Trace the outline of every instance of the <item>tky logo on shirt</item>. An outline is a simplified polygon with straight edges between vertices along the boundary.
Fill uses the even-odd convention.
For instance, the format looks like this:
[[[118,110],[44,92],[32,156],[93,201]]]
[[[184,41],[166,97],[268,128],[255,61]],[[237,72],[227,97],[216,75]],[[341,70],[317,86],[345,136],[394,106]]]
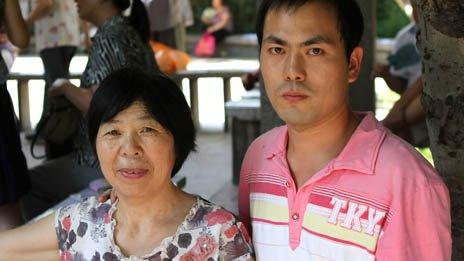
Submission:
[[[331,213],[327,221],[328,222],[335,225],[339,225],[342,227],[369,235],[374,235],[376,225],[381,225],[381,221],[383,220],[386,215],[385,211],[380,210],[377,208],[366,204],[366,205],[333,196],[330,202],[332,209]]]

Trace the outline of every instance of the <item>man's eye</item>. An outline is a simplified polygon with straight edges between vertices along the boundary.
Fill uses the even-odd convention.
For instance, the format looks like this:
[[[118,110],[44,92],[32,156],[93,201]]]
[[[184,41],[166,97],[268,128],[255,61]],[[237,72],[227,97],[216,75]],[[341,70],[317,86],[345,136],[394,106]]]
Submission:
[[[269,49],[268,52],[273,55],[278,55],[283,53],[283,48],[277,47],[273,47]]]
[[[318,55],[322,54],[322,49],[318,48],[314,48],[310,49],[308,53],[311,55]]]

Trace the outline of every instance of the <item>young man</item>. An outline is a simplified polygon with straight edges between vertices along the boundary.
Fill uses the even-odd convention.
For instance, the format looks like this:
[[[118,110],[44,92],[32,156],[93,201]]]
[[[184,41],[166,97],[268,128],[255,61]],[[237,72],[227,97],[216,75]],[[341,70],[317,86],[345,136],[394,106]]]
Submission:
[[[272,130],[259,137],[250,147],[243,162],[240,184],[240,215],[251,230],[258,260],[449,260],[451,254],[450,209],[447,189],[433,168],[409,145],[384,128],[371,113],[354,113],[348,107],[348,87],[358,78],[364,50],[358,46],[363,32],[363,17],[355,0],[263,0],[258,15],[257,30],[260,47],[261,68],[266,90],[272,105],[286,125]]]

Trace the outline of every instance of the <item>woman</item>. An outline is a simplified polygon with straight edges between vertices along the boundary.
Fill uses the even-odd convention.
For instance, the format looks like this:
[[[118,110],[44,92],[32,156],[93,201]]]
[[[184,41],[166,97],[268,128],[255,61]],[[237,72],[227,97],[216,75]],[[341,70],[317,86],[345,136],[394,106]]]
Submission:
[[[202,21],[208,25],[207,30],[215,39],[217,44],[221,42],[233,31],[233,27],[232,16],[230,11],[228,7],[224,5],[222,0],[212,0],[212,5],[215,10],[215,14],[211,20]]]
[[[58,209],[56,213],[37,223],[0,234],[0,260],[19,258],[58,258],[58,249],[62,260],[251,260],[253,255],[246,229],[231,213],[199,197],[183,192],[171,183],[171,177],[176,174],[189,154],[195,147],[195,131],[189,108],[181,91],[173,82],[164,76],[149,74],[131,69],[122,69],[111,74],[101,85],[94,95],[88,114],[89,137],[98,157],[103,174],[118,195],[118,200],[112,204],[110,200],[100,204],[94,197],[81,203]]]
[[[8,67],[5,62],[2,55],[0,55],[0,114],[2,117],[2,125],[0,128],[0,231],[14,227],[22,224],[22,220],[19,208],[17,203],[19,199],[27,190],[29,186],[28,172],[25,158],[22,152],[20,139],[16,124],[15,116],[12,101],[7,89],[6,82],[8,74]],[[18,47],[25,48],[29,42],[29,35],[20,11],[18,0],[0,0],[0,27],[5,26],[6,32],[11,42]]]
[[[123,67],[131,67],[153,71],[158,71],[153,52],[148,45],[149,31],[148,19],[144,5],[138,0],[133,1],[129,17],[122,16],[122,12],[130,7],[130,0],[76,0],[79,15],[82,19],[92,23],[99,28],[93,39],[93,44],[90,50],[88,62],[82,76],[80,88],[63,79],[59,84],[55,83],[49,91],[50,97],[64,96],[85,114],[90,104],[93,94],[103,79],[113,71]],[[96,169],[97,163],[91,152],[90,145],[86,136],[86,124],[83,120],[74,143],[74,152],[66,156],[45,163],[31,170],[31,191],[22,199],[24,216],[28,219],[33,218],[69,195],[85,188],[90,181],[101,177],[101,173]]]

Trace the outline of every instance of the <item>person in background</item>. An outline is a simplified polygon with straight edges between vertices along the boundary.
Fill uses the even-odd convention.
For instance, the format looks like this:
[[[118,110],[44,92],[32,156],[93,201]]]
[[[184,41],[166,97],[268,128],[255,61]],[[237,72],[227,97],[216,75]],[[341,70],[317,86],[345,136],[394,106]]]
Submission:
[[[173,10],[172,17],[175,18],[176,23],[175,27],[175,31],[176,49],[183,52],[187,52],[186,40],[186,28],[192,26],[194,23],[193,13],[191,5],[189,0],[173,0],[174,6]]]
[[[21,148],[21,143],[18,129],[17,128],[14,109],[6,84],[8,73],[8,68],[2,56],[0,54],[0,114],[2,117],[2,123],[0,129],[0,231],[7,230],[23,223],[18,202],[19,198],[26,193],[29,187],[29,175],[25,158]],[[1,27],[5,29],[6,33],[13,44],[21,48],[26,48],[29,43],[29,36],[27,27],[21,13],[18,0],[0,0],[0,19]]]
[[[179,87],[167,77],[130,69],[120,69],[107,77],[96,92],[90,106],[88,117],[88,134],[106,180],[111,184],[118,197],[118,201],[101,203],[92,197],[80,203],[60,208],[53,214],[36,223],[0,234],[0,260],[16,260],[20,259],[47,260],[53,259],[72,260],[253,260],[253,251],[245,227],[228,211],[197,196],[185,193],[171,182],[171,178],[179,171],[188,155],[195,147],[195,129],[188,105]]]
[[[423,87],[421,78],[422,72],[422,59],[416,44],[416,36],[419,30],[417,13],[414,7],[411,23],[406,26],[398,32],[392,51],[388,58],[389,64],[377,64],[374,69],[373,75],[384,79],[390,89],[401,95],[400,99],[396,102],[382,123],[396,134],[403,138],[411,144],[418,147],[428,147],[429,141],[425,117],[420,101]]]
[[[10,41],[5,28],[5,25],[4,25],[0,27],[0,53],[3,59],[8,70],[10,70],[13,64],[17,54],[17,51],[13,44]]]
[[[167,0],[152,0],[147,3],[147,8],[150,24],[151,39],[155,41],[160,42],[172,48],[176,48],[175,29],[176,24],[175,17],[172,15],[178,16],[182,14],[174,14],[173,12],[175,9],[175,1]]]
[[[210,19],[203,19],[203,23],[207,25],[206,31],[210,33],[215,37],[216,43],[221,43],[233,30],[233,19],[232,14],[228,6],[224,5],[222,0],[212,0],[212,7],[214,8],[215,12],[214,16]]]
[[[192,8],[189,0],[144,0],[149,17],[150,24],[151,38],[153,41],[161,43],[175,49],[186,52],[186,27],[192,26],[194,22]]]
[[[154,59],[154,54],[148,44],[149,36],[148,17],[143,3],[138,0],[133,1],[130,15],[126,17],[122,14],[124,10],[129,9],[131,0],[110,0],[106,1],[90,0],[76,0],[78,11],[81,18],[97,26],[98,30],[93,39],[93,43],[91,47],[87,64],[82,76],[80,88],[67,81],[63,81],[49,90],[50,97],[64,96],[80,110],[85,115],[88,110],[93,94],[98,88],[102,80],[112,72],[123,67],[138,68],[142,70],[158,72],[159,70]],[[91,181],[101,177],[101,173],[98,168],[98,163],[93,153],[87,137],[87,122],[83,119],[74,142],[74,150],[71,154],[46,162],[30,170],[31,190],[21,200],[23,213],[28,220],[38,215],[68,196],[85,188]]]
[[[273,107],[286,125],[272,129],[255,140],[248,149],[242,164],[239,193],[239,215],[251,232],[257,260],[384,260],[407,261],[414,260],[447,261],[451,259],[451,225],[449,192],[434,167],[409,144],[390,132],[370,113],[353,112],[349,105],[349,86],[359,78],[364,49],[359,45],[364,31],[364,20],[357,0],[263,0],[258,12],[256,29],[260,51],[260,68],[266,92]]]
[[[44,114],[49,107],[48,90],[56,79],[61,78],[69,78],[69,66],[79,44],[79,20],[75,4],[73,0],[34,0],[35,5],[26,20],[26,24],[30,27],[34,26],[36,50],[40,56],[44,66],[45,78],[46,82],[43,109]],[[45,147],[47,159],[52,159],[70,153],[74,147],[72,139],[60,144],[56,144],[46,141]]]

